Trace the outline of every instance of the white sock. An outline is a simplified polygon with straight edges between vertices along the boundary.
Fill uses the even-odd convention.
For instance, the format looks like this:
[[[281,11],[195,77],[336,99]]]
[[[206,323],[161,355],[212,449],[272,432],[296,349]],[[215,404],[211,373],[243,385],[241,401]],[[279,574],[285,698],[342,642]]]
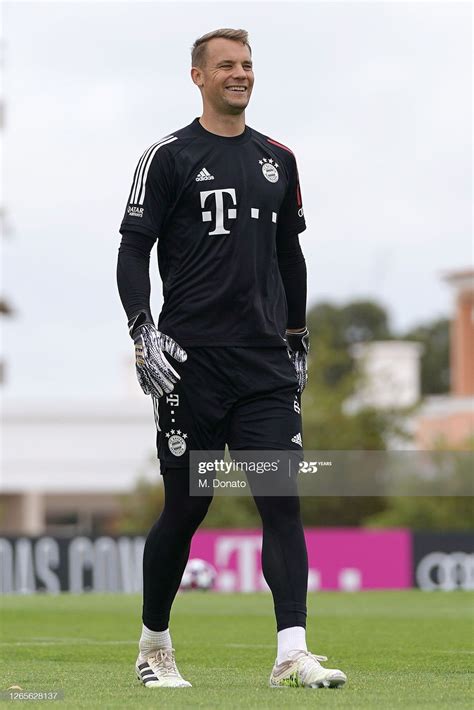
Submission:
[[[277,633],[277,664],[279,664],[286,660],[289,651],[298,650],[307,651],[306,638],[306,629],[300,626],[294,626],[282,630]]]
[[[169,629],[160,632],[156,632],[149,629],[144,625],[142,625],[142,631],[139,643],[139,650],[140,660],[144,660],[154,651],[160,648],[172,648],[172,644]]]

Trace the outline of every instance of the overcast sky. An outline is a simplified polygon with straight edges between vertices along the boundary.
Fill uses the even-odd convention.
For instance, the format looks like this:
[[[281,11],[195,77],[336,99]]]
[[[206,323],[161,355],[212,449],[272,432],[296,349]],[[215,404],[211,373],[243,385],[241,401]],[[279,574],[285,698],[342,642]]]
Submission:
[[[219,26],[245,27],[250,33],[257,82],[246,117],[248,124],[291,147],[297,155],[308,229],[301,238],[309,272],[309,305],[325,298],[341,303],[356,298],[374,298],[388,307],[394,326],[401,331],[418,323],[451,312],[452,294],[439,278],[444,271],[472,265],[471,162],[471,7],[469,3],[297,3],[137,3],[8,3],[4,4],[6,126],[4,167],[5,196],[12,232],[4,244],[3,289],[18,312],[4,327],[4,349],[8,362],[6,393],[13,396],[122,396],[129,384],[131,345],[115,282],[118,232],[136,161],[147,146],[200,116],[200,96],[189,77],[189,48],[196,37]],[[153,276],[153,309],[157,316],[161,305],[160,282]]]

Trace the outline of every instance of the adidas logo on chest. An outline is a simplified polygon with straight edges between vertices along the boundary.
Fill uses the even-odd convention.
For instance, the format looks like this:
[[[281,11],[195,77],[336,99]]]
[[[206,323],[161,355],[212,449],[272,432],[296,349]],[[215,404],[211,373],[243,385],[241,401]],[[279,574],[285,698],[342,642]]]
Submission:
[[[195,181],[202,181],[215,180],[214,176],[210,174],[208,170],[204,167],[198,174],[195,179]]]

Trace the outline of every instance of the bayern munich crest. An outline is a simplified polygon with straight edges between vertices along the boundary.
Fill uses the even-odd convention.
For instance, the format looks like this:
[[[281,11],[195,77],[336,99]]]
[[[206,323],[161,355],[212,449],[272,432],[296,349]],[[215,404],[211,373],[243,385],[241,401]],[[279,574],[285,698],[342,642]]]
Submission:
[[[173,455],[178,457],[183,455],[185,452],[187,447],[186,442],[187,434],[183,433],[179,430],[172,430],[166,433],[166,436],[168,440],[168,446],[170,451]]]
[[[262,167],[262,172],[264,176],[269,182],[274,183],[278,182],[279,176],[278,170],[279,165],[271,158],[268,159],[264,158],[258,162]]]

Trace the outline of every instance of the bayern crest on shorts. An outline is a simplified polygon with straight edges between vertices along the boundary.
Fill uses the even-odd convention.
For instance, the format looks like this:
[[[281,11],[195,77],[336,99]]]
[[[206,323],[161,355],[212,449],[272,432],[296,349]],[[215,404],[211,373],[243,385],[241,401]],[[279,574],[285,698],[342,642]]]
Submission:
[[[186,442],[187,434],[183,433],[179,430],[171,430],[171,432],[167,432],[165,436],[168,440],[168,447],[170,451],[173,455],[178,457],[183,455],[185,452],[187,447]]]

